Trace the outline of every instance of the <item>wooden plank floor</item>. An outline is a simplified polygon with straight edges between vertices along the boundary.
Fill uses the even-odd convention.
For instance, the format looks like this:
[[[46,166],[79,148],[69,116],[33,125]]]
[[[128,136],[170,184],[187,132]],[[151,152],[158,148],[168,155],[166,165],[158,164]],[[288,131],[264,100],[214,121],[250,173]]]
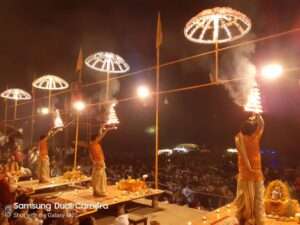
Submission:
[[[201,218],[198,218],[192,221],[192,225],[205,225],[203,224],[210,225],[221,225],[223,224],[222,221],[229,217],[233,217],[235,213],[235,207],[230,204],[226,206],[211,212],[209,212]],[[281,219],[272,219],[267,217],[266,220],[265,224],[268,225],[295,225],[299,224],[297,222],[292,220],[288,221]]]
[[[130,192],[118,190],[115,185],[107,186],[107,196],[101,197],[94,197],[92,188],[87,188],[48,193],[41,194],[37,194],[32,196],[37,202],[49,203],[53,205],[58,203],[61,205],[65,204],[67,205],[72,204],[73,206],[80,206],[79,209],[76,207],[75,216],[80,217],[88,214],[92,214],[99,210],[104,210],[108,209],[112,206],[120,204],[124,204],[131,201],[143,198],[148,197],[159,195],[163,193],[163,190],[153,189],[149,188],[135,192]]]
[[[17,183],[18,186],[24,188],[28,188],[33,189],[33,192],[40,190],[47,189],[74,184],[90,181],[91,179],[90,177],[86,177],[76,180],[71,180],[67,179],[62,176],[57,176],[59,177],[54,177],[50,179],[50,182],[46,183],[39,183],[39,180],[33,180],[21,181]]]
[[[107,196],[103,197],[94,197],[93,195],[92,188],[88,188],[76,190],[67,191],[58,193],[57,196],[58,197],[65,200],[69,202],[75,202],[79,204],[95,204],[100,203],[102,204],[113,205],[138,199],[152,196],[162,194],[163,192],[162,190],[150,189],[151,188],[146,189],[136,192],[130,192],[118,190],[116,186],[115,185],[111,185],[107,187]]]

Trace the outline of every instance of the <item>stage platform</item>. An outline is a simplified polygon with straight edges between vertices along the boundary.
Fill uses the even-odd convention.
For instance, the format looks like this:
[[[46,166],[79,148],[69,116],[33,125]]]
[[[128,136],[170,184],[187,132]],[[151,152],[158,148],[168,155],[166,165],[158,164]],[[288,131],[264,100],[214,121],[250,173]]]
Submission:
[[[32,193],[39,191],[60,187],[77,184],[90,181],[92,179],[89,177],[85,177],[78,179],[74,180],[70,180],[65,178],[62,176],[57,176],[59,177],[54,177],[50,179],[50,182],[46,183],[39,183],[39,180],[33,180],[21,181],[16,184],[21,188],[32,189]]]
[[[235,212],[233,207],[229,205],[214,211],[209,212],[209,211],[202,210],[190,208],[186,206],[180,206],[175,204],[161,203],[159,205],[159,209],[155,209],[151,208],[151,201],[146,199],[141,199],[133,201],[139,204],[139,207],[134,208],[133,210],[129,210],[128,214],[136,216],[144,216],[148,218],[148,225],[150,221],[154,220],[158,221],[161,225],[235,225],[227,222],[232,219]],[[297,225],[298,223],[294,221],[286,221],[267,218],[265,225]],[[109,215],[102,218],[97,218],[97,225],[111,225],[116,217]]]
[[[103,197],[94,197],[93,194],[92,188],[85,188],[65,191],[53,193],[37,194],[32,196],[37,202],[49,203],[53,205],[58,204],[56,203],[71,205],[80,205],[79,210],[76,206],[76,210],[74,210],[74,216],[80,217],[100,211],[104,212],[114,206],[116,206],[118,212],[116,213],[121,214],[125,212],[125,204],[138,199],[150,197],[152,198],[152,206],[155,207],[157,202],[156,197],[164,192],[161,190],[148,188],[135,192],[131,192],[118,190],[115,185],[107,186],[107,196]],[[97,209],[90,207],[91,206],[97,206]],[[81,209],[86,206],[90,206],[83,209]]]
[[[205,225],[203,224],[212,225],[227,225],[229,224],[236,225],[229,222],[234,221],[235,209],[235,207],[231,204],[230,204],[218,209],[210,212],[200,218],[195,219],[191,221],[191,225]],[[298,223],[292,218],[280,218],[276,219],[267,217],[266,220],[265,224],[268,225],[297,225]]]

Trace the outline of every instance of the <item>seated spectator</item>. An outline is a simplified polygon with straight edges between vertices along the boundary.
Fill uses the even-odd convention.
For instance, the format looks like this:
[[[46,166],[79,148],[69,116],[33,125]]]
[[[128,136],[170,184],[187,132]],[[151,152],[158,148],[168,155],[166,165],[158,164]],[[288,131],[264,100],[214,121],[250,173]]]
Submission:
[[[115,219],[113,225],[129,225],[129,223],[128,214],[125,214],[121,215],[116,218]]]
[[[83,220],[81,220],[79,225],[96,225],[96,221],[94,217],[88,217],[84,218]]]

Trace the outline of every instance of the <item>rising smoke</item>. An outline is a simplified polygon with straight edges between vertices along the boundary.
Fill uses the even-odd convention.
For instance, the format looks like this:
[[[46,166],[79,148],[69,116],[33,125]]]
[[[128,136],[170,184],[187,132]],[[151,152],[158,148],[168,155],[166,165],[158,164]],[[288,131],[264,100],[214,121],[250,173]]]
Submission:
[[[255,44],[251,44],[243,46],[233,49],[232,51],[223,53],[220,62],[220,79],[225,80],[237,78],[243,78],[241,77],[247,78],[240,81],[227,83],[224,85],[226,90],[228,91],[230,96],[236,104],[240,106],[244,106],[247,100],[247,98],[251,88],[257,85],[255,77],[256,73],[256,67],[251,60],[255,53]]]
[[[120,90],[120,83],[118,79],[112,79],[114,80],[110,80],[109,89],[108,98],[111,103],[109,104],[99,104],[99,106],[100,120],[101,122],[105,122],[107,120],[109,111],[111,104],[116,103],[117,103],[117,101],[115,97],[119,92]],[[101,87],[100,92],[95,94],[95,100],[101,102],[105,102],[106,98],[106,84],[102,84]]]

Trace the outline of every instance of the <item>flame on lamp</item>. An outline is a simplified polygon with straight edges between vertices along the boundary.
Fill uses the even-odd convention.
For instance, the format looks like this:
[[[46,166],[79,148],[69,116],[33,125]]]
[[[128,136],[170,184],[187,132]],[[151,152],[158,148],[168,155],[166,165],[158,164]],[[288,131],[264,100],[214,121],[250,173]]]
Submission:
[[[262,108],[260,92],[258,88],[257,87],[253,87],[250,91],[249,95],[248,96],[247,102],[244,108],[245,108],[245,111],[250,112],[258,113],[262,113],[263,112],[263,108]]]
[[[120,123],[115,110],[116,103],[114,103],[110,105],[109,113],[108,114],[108,118],[105,124],[105,128],[108,128],[117,129],[119,124]]]
[[[58,109],[56,109],[55,113],[54,124],[54,128],[63,128],[64,126],[64,124],[60,115],[60,113]]]

